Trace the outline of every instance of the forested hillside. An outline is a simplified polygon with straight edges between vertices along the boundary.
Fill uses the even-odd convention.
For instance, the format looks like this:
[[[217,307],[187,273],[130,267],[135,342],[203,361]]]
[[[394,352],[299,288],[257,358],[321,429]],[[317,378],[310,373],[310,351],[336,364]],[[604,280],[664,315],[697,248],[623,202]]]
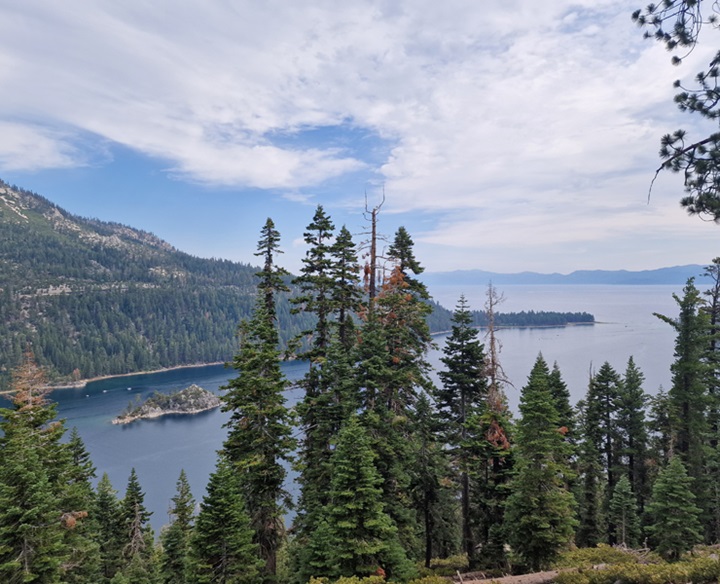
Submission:
[[[43,197],[0,181],[0,386],[5,386],[8,370],[20,363],[23,352],[29,345],[53,381],[81,379],[198,363],[228,361],[237,349],[237,324],[250,315],[256,292],[256,266],[217,259],[202,259],[179,251],[152,234],[119,224],[73,216]],[[279,333],[283,345],[313,326],[314,315],[291,314],[291,304],[282,296],[278,308]],[[590,315],[569,315],[554,313],[522,313],[518,315],[497,315],[499,325],[562,324],[593,319]],[[452,312],[436,304],[428,320],[432,331],[449,330]],[[483,325],[483,313],[476,313],[476,324]]]
[[[0,182],[0,284],[2,299],[0,306],[0,359],[4,371],[19,363],[24,349],[31,344],[37,358],[53,378],[85,378],[187,364],[229,360],[236,348],[235,334],[238,323],[249,315],[255,292],[255,266],[222,260],[197,258],[179,251],[151,234],[121,225],[73,216],[40,196]],[[302,316],[291,317],[286,304],[279,310],[283,339],[288,340],[301,329]]]

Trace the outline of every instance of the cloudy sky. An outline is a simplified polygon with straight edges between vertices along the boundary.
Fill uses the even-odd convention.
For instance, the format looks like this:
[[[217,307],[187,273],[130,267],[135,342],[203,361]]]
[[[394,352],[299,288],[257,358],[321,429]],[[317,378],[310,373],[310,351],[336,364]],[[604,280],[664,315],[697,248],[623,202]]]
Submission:
[[[188,253],[250,262],[261,224],[271,215],[282,233],[286,267],[297,271],[304,251],[301,232],[321,203],[339,226],[345,224],[362,241],[364,205],[378,205],[385,190],[379,230],[390,235],[403,224],[415,239],[417,256],[429,271],[478,268],[502,272],[531,271],[566,273],[578,269],[645,269],[708,261],[720,254],[720,227],[687,216],[678,204],[683,188],[678,176],[661,174],[647,203],[661,135],[683,126],[699,138],[713,128],[674,109],[672,81],[680,77],[693,78],[717,47],[702,45],[677,69],[661,46],[646,40],[629,16],[642,2],[605,0],[531,0],[294,1],[200,0],[93,0],[0,0],[0,178],[39,193],[75,214],[124,223],[153,232]]]

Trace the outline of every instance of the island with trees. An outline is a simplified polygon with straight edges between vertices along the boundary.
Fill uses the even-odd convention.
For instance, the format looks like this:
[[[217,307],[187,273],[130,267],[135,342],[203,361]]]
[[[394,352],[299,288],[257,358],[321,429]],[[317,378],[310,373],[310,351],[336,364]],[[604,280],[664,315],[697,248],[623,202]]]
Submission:
[[[140,419],[149,419],[171,414],[197,414],[220,406],[222,400],[211,392],[193,384],[185,389],[169,394],[157,391],[141,404],[135,403],[130,403],[124,412],[112,421],[113,424],[127,424]]]

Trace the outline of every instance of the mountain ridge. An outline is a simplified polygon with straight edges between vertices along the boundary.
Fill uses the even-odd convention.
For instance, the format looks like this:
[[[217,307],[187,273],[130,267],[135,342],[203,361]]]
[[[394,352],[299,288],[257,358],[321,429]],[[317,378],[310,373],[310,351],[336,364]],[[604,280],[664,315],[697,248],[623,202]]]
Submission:
[[[690,276],[698,278],[702,276],[705,266],[697,264],[684,265],[637,271],[625,270],[579,270],[566,274],[554,273],[548,274],[526,271],[515,273],[500,273],[481,270],[459,270],[444,272],[430,272],[422,274],[422,281],[427,285],[485,285],[490,282],[496,285],[549,285],[554,284],[577,285],[599,284],[612,285],[665,285],[684,284]]]

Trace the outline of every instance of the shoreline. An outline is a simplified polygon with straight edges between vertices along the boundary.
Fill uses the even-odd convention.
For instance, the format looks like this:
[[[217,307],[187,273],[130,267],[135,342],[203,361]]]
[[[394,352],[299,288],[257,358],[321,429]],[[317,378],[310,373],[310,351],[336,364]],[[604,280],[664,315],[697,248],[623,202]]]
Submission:
[[[201,363],[181,365],[153,370],[146,370],[119,374],[99,376],[79,380],[75,382],[60,382],[57,384],[51,383],[47,384],[42,388],[52,391],[64,389],[82,389],[92,382],[110,379],[128,377],[138,375],[146,375],[184,369],[218,365],[222,365],[226,363],[224,360],[219,362]]]
[[[73,382],[67,382],[49,383],[41,388],[51,392],[56,390],[73,389],[81,389],[86,387],[90,383],[110,379],[128,377],[138,375],[146,375],[184,369],[227,364],[224,360],[219,362],[201,363],[181,365],[153,370],[147,370],[118,374],[99,376],[83,379]],[[562,328],[576,326],[585,326],[599,324],[604,324],[595,320],[590,322],[580,322],[551,325],[528,325],[502,326],[496,327],[497,330],[501,329],[520,328]],[[451,330],[431,333],[432,338],[433,337],[449,334]],[[0,395],[11,394],[12,390],[0,391]],[[485,326],[479,326],[474,328],[483,329],[488,328]]]
[[[114,425],[124,425],[129,424],[138,420],[149,419],[155,419],[167,415],[193,415],[218,408],[221,404],[216,404],[203,408],[199,408],[191,410],[169,410],[155,411],[145,414],[134,416],[130,416],[123,418],[119,416],[115,418],[110,422]]]

